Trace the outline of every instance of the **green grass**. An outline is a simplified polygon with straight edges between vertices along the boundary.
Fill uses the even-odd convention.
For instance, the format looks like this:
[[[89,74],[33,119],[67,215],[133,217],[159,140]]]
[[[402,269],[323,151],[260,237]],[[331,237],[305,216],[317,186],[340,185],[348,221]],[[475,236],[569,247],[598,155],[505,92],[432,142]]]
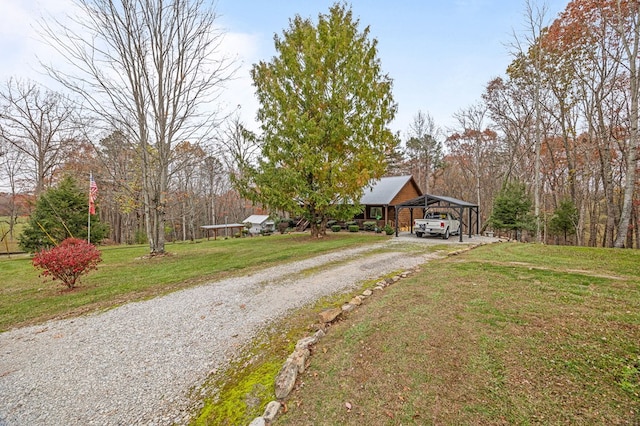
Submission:
[[[19,217],[16,224],[14,225],[13,234],[14,238],[8,234],[9,230],[9,216],[0,216],[0,254],[13,253],[19,252],[21,250],[18,246],[17,236],[20,235],[29,217]]]
[[[259,268],[295,260],[338,249],[382,241],[387,238],[377,235],[360,233],[356,234],[330,234],[317,242],[304,235],[296,234],[249,238],[167,244],[166,251],[172,255],[152,258],[144,258],[149,249],[145,246],[122,246],[101,248],[103,259],[97,270],[84,277],[76,289],[67,292],[59,283],[44,280],[32,266],[30,258],[25,255],[0,258],[0,270],[3,278],[0,290],[0,330],[6,330],[12,327],[42,322],[49,319],[71,316],[115,306],[130,301],[144,299],[233,274],[248,273]]]
[[[640,414],[640,252],[629,250],[587,249],[510,243],[486,246],[442,260],[432,261],[420,273],[389,288],[360,307],[346,320],[336,324],[317,346],[310,366],[300,379],[305,385],[292,394],[287,402],[289,410],[277,420],[279,425],[335,425],[526,424],[639,424]]]

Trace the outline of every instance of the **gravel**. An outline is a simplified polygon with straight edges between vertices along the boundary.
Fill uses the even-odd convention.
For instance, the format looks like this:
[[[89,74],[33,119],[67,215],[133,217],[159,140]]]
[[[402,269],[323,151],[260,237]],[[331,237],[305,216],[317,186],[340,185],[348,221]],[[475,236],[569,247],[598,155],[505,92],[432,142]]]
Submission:
[[[164,425],[188,423],[191,401],[188,391],[201,385],[210,372],[225,366],[253,336],[289,311],[311,303],[323,296],[356,288],[362,281],[426,262],[430,255],[402,252],[402,243],[386,244],[387,252],[373,251],[377,246],[344,250],[266,269],[258,273],[214,282],[147,301],[132,303],[101,313],[25,327],[0,334],[0,425]],[[312,267],[315,273],[298,273]]]

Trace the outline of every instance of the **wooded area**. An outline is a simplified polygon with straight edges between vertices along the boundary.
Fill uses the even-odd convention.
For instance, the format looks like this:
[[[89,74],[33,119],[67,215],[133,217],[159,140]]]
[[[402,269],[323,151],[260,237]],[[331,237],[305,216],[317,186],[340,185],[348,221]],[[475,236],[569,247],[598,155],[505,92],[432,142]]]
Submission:
[[[10,79],[0,90],[0,179],[11,189],[1,199],[0,213],[12,223],[18,215],[28,215],[36,197],[69,174],[89,190],[89,176],[92,172],[99,189],[96,208],[102,222],[109,225],[109,241],[116,243],[149,243],[152,252],[163,252],[165,240],[201,239],[200,225],[241,221],[255,210],[233,185],[247,164],[258,165],[269,133],[250,132],[237,116],[221,117],[209,112],[224,81],[232,76],[235,66],[216,51],[215,13],[198,0],[175,0],[160,13],[154,2],[133,1],[117,16],[110,8],[119,2],[108,0],[81,0],[95,19],[83,21],[83,28],[113,48],[94,53],[66,29],[51,25],[44,28],[63,55],[80,66],[67,74],[49,67],[48,72],[66,87],[66,93],[55,93],[30,80]],[[412,174],[425,192],[459,198],[480,205],[481,225],[488,225],[494,201],[508,182],[522,182],[532,200],[536,226],[528,235],[529,241],[611,247],[640,247],[640,202],[638,190],[638,129],[640,94],[640,2],[619,0],[575,0],[551,23],[543,10],[527,1],[528,35],[510,40],[514,59],[504,75],[487,82],[483,96],[473,105],[463,106],[455,116],[455,128],[441,129],[426,112],[416,111],[415,120],[393,151],[386,150],[387,175]],[[394,101],[381,95],[388,108],[380,120],[387,124]],[[377,176],[370,163],[362,163],[362,176]],[[149,52],[135,63],[136,49]],[[263,115],[263,127],[278,123]],[[124,32],[116,19],[131,23]],[[335,112],[334,119],[344,119],[343,112]],[[330,163],[317,165],[324,171]],[[274,208],[275,215],[287,214]],[[142,14],[149,19],[136,21]]]

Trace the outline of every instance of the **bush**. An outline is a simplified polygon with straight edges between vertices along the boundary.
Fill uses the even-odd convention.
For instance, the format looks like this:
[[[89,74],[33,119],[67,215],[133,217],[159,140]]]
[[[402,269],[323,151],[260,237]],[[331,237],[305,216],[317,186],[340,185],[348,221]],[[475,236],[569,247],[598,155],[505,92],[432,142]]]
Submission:
[[[335,232],[340,232],[341,228],[341,226],[339,225],[332,225],[331,228],[332,231]]]
[[[366,231],[374,231],[376,227],[377,223],[374,221],[368,221],[363,223],[363,229]]]
[[[359,229],[358,225],[349,225],[348,227],[348,231],[351,232],[358,232],[359,230]]]
[[[395,229],[388,224],[384,227],[385,234],[387,235],[391,235],[395,233]]]
[[[331,229],[333,229],[333,226],[336,225],[337,225],[337,220],[328,220],[327,223],[327,227]]]
[[[279,221],[277,225],[277,228],[280,233],[281,234],[285,234],[289,228],[289,221],[284,219],[280,221]]]
[[[70,289],[74,287],[80,276],[89,272],[90,270],[97,269],[97,265],[101,260],[101,254],[95,246],[84,240],[73,238],[67,238],[59,245],[50,249],[42,250],[36,253],[32,261],[34,267],[43,269],[42,276],[51,276],[53,280],[59,280]]]

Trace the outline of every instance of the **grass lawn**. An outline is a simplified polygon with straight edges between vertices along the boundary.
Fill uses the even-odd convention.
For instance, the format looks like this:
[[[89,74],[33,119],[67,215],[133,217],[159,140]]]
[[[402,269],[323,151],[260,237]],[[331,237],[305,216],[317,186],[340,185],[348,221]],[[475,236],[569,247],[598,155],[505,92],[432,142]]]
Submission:
[[[0,254],[13,253],[21,251],[18,245],[17,236],[20,235],[29,217],[19,217],[16,224],[14,225],[13,236],[9,234],[9,216],[0,216]]]
[[[457,256],[431,262],[419,273],[392,286],[357,309],[345,320],[334,325],[314,349],[310,366],[299,378],[298,388],[287,400],[287,412],[279,417],[277,425],[338,425],[577,424],[640,425],[640,251],[566,247],[507,243],[484,246]]]
[[[378,242],[388,238],[375,234],[355,233],[331,233],[317,242],[302,234],[276,235],[264,237],[203,241],[196,243],[170,243],[165,246],[169,256],[150,258],[143,257],[148,253],[148,246],[118,246],[101,248],[103,261],[96,270],[83,278],[77,288],[68,291],[61,284],[39,277],[39,271],[32,266],[30,257],[25,255],[0,258],[0,331],[5,331],[9,328],[42,322],[49,319],[67,317],[108,308],[131,301],[140,300],[238,273],[247,273],[258,268],[300,259],[337,249]]]

